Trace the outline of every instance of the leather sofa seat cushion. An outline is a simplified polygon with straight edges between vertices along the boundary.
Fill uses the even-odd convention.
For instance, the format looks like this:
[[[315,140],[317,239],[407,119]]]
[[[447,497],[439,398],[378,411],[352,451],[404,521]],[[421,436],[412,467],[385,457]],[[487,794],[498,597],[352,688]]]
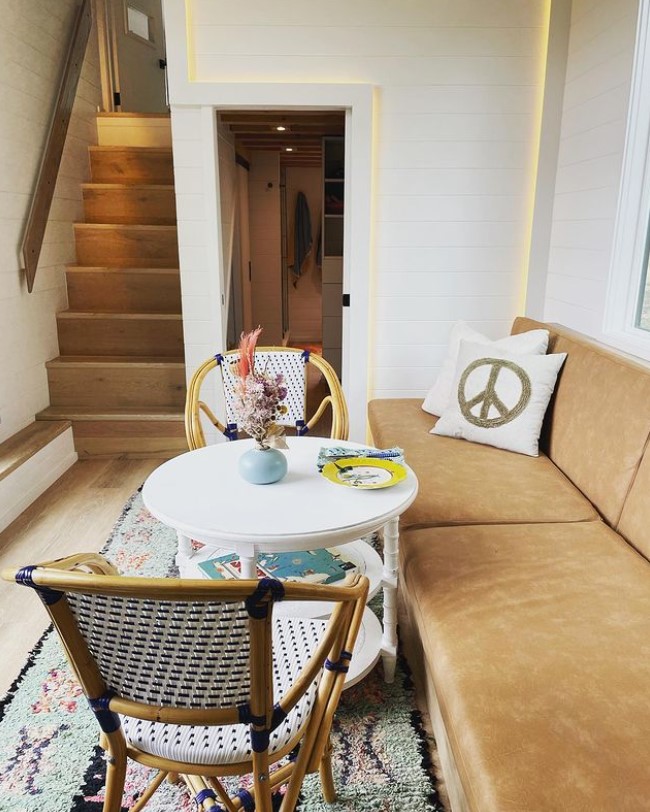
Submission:
[[[402,546],[402,594],[417,625],[455,759],[472,809],[482,812],[556,812],[560,809],[629,812],[650,809],[650,745],[647,738],[650,727],[650,564],[602,522],[545,525],[445,527],[406,531]]]
[[[546,456],[535,458],[461,440],[428,434],[437,419],[422,411],[420,399],[381,399],[369,403],[369,421],[374,443],[380,447],[402,446],[406,460],[420,480],[420,490],[416,500],[400,519],[402,526],[430,526],[458,524],[564,522],[597,520],[598,514],[590,503],[569,481]]]
[[[542,446],[552,460],[591,501],[611,526],[617,526],[628,493],[650,435],[650,366],[612,350],[566,328],[521,318],[514,322],[513,333],[544,327],[551,329],[549,352],[567,354],[547,416],[546,431]]]

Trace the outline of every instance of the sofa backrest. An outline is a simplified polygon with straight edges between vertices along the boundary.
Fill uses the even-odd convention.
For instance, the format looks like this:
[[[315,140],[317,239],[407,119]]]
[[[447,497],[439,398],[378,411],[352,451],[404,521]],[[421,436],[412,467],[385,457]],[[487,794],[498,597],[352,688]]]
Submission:
[[[636,537],[627,539],[636,546],[643,544],[650,550],[650,530],[645,530],[646,541],[637,538],[638,507],[624,511],[626,500],[631,492],[650,436],[650,366],[601,345],[580,334],[558,325],[541,323],[527,318],[516,318],[512,332],[519,333],[532,329],[547,328],[550,332],[549,352],[567,352],[547,417],[541,446],[553,461],[590,500],[608,523],[616,529],[625,512],[624,524]],[[646,513],[650,522],[650,509]]]
[[[647,448],[625,503],[620,520],[616,528],[621,535],[628,541],[646,558],[650,560],[650,451]]]

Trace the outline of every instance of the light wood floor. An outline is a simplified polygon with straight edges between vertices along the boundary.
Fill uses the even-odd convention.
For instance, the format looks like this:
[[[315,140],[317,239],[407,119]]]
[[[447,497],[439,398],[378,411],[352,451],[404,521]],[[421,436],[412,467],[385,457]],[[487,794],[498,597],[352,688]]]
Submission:
[[[0,535],[0,568],[21,566],[85,551],[98,551],[104,544],[127,499],[142,483],[151,471],[163,462],[159,459],[94,459],[79,461],[73,466]],[[45,610],[31,590],[0,581],[0,697],[4,694],[21,669],[29,652],[47,626]]]

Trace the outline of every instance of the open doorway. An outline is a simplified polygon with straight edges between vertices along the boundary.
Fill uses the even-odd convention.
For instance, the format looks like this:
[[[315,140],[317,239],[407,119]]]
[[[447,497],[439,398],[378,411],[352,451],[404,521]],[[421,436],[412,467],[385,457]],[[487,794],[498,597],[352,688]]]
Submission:
[[[344,111],[222,111],[217,114],[220,145],[221,215],[225,270],[230,277],[225,286],[229,303],[228,344],[234,344],[241,331],[261,324],[264,328],[263,344],[304,347],[323,355],[341,377],[345,182],[345,115]]]

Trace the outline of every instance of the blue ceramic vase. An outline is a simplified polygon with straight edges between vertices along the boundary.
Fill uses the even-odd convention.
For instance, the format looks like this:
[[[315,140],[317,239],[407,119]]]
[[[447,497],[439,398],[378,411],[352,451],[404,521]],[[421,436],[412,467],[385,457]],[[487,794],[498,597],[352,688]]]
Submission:
[[[282,479],[287,472],[288,466],[286,458],[280,450],[273,448],[263,449],[255,447],[243,453],[239,460],[239,472],[243,479],[249,483],[262,485],[274,483]]]

